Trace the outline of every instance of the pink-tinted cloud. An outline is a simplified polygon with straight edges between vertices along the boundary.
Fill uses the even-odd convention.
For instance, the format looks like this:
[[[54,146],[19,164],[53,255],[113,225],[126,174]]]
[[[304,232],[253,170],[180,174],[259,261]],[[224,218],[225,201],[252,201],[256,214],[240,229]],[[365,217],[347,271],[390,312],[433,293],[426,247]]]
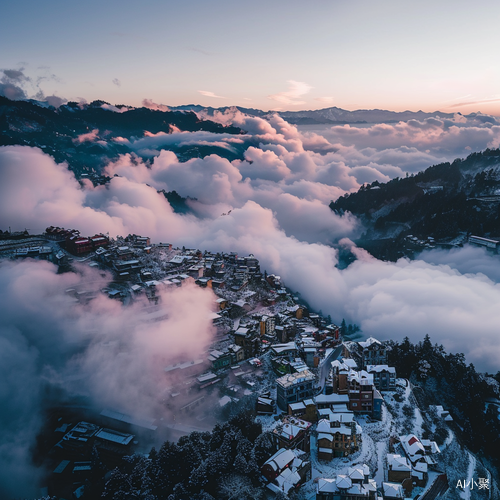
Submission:
[[[199,91],[197,92],[206,97],[222,99],[225,99],[225,97],[217,95],[213,92],[211,91],[197,90]]]
[[[344,270],[337,269],[337,251],[324,243],[356,233],[356,220],[346,216],[340,218],[331,213],[327,206],[311,197],[314,192],[330,193],[333,186],[294,178],[295,173],[310,172],[314,175],[318,162],[315,154],[283,152],[284,164],[292,173],[292,182],[263,180],[245,181],[237,165],[214,155],[181,163],[173,153],[165,151],[148,166],[134,156],[124,157],[109,167],[109,173],[118,173],[108,185],[95,188],[87,183],[82,189],[68,170],[37,149],[19,147],[0,147],[0,222],[2,226],[43,227],[53,224],[79,228],[85,233],[108,231],[112,234],[149,234],[156,241],[170,240],[175,244],[220,251],[234,250],[240,253],[255,253],[264,268],[281,275],[287,286],[300,292],[311,305],[339,321],[343,317],[359,324],[365,333],[381,337],[398,339],[407,334],[417,341],[424,331],[453,351],[466,352],[469,360],[484,369],[492,369],[500,353],[500,344],[497,340],[499,286],[484,275],[464,274],[449,266],[421,261],[378,262],[365,252],[352,248],[359,260]],[[183,195],[194,192],[201,198],[192,205],[204,218],[175,214],[161,192],[157,193],[160,188],[177,190]],[[352,179],[346,166],[332,161],[328,152],[320,167],[332,176],[332,183],[345,176],[345,181]],[[482,323],[481,332],[471,340],[470,333],[480,316]],[[267,161],[265,154],[259,161]]]
[[[268,98],[270,99],[286,105],[298,105],[305,104],[305,101],[300,100],[300,97],[310,92],[313,87],[308,84],[304,82],[300,82],[292,80],[288,80],[288,90],[275,94],[269,95]]]
[[[169,111],[169,107],[163,104],[159,104],[154,102],[150,99],[143,99],[142,104],[142,106],[147,108],[149,109],[163,111]]]
[[[160,404],[161,396],[172,384],[163,371],[164,367],[183,360],[190,361],[206,357],[206,348],[213,338],[213,326],[208,314],[213,310],[214,298],[212,292],[189,283],[158,292],[165,317],[157,321],[150,320],[147,304],[137,302],[124,309],[122,304],[99,293],[111,278],[84,266],[75,273],[57,274],[57,268],[48,262],[26,260],[19,262],[1,261],[0,266],[0,419],[3,431],[0,437],[0,492],[4,498],[39,496],[36,488],[39,472],[32,464],[31,451],[45,418],[44,412],[46,405],[62,405],[75,396],[83,396],[99,412],[105,407],[118,409],[139,417],[163,417],[166,423],[172,419],[165,406]],[[70,288],[92,292],[96,297],[85,305],[75,302],[65,291]]]
[[[74,142],[78,144],[80,144],[84,142],[95,142],[98,137],[99,132],[98,128],[91,131],[91,132],[78,135],[73,141]]]

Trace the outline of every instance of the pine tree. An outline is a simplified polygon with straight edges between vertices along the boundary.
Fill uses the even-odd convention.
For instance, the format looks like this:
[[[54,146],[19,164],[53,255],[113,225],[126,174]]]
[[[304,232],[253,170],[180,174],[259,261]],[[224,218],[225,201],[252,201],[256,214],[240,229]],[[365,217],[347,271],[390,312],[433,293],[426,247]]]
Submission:
[[[340,328],[340,332],[342,336],[345,336],[347,331],[347,327],[345,319],[342,319],[341,325]]]

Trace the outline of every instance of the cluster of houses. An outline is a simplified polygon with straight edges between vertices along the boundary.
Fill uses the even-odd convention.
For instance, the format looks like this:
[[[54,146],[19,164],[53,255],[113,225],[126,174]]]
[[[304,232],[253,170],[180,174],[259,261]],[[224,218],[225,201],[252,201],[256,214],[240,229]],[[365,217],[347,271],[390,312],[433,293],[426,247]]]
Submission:
[[[366,464],[356,465],[357,466],[348,467],[343,470],[333,478],[320,478],[317,483],[317,489],[316,500],[358,500],[377,499],[377,483],[372,479],[370,479],[370,469]]]
[[[262,467],[262,474],[268,482],[268,488],[275,493],[283,492],[287,495],[292,491],[298,489],[301,485],[309,480],[311,476],[311,463],[305,459],[306,453],[298,449],[291,449],[281,448],[266,461]]]
[[[93,236],[87,237],[82,236],[79,230],[73,229],[67,229],[51,226],[45,229],[45,236],[50,239],[62,243],[66,250],[72,254],[77,256],[87,254],[100,248],[104,248],[108,246],[110,242],[108,237],[102,234],[97,234]]]
[[[357,416],[366,416],[372,419],[380,419],[383,401],[382,392],[396,390],[396,369],[387,365],[387,350],[383,344],[371,337],[365,341],[342,343],[342,355],[332,361],[330,374],[324,391],[319,386],[314,364],[307,363],[307,351],[301,350],[299,340],[282,344],[273,344],[271,348],[274,358],[288,356],[290,370],[276,380],[276,397],[277,409],[286,412],[279,417],[271,429],[276,452],[261,469],[271,491],[281,491],[286,494],[302,485],[304,474],[297,471],[286,471],[284,477],[280,476],[284,469],[276,465],[277,457],[284,457],[290,465],[293,461],[292,451],[300,454],[313,452],[319,461],[329,462],[336,458],[348,457],[359,450],[363,439],[363,429],[357,422]],[[391,452],[386,455],[387,471],[383,481],[378,485],[370,476],[369,467],[365,464],[347,467],[333,477],[321,477],[316,479],[316,500],[356,500],[379,499],[390,500],[407,498],[415,487],[427,485],[428,471],[436,466],[434,455],[440,451],[435,442],[409,435],[401,436],[389,444]],[[276,408],[270,392],[258,398],[257,411],[261,414],[274,414]],[[274,474],[269,473],[269,467],[273,467]],[[307,455],[300,455],[302,462]]]
[[[166,407],[184,418],[195,417],[206,411],[206,403],[216,384],[224,380],[227,394],[218,400],[221,407],[255,391],[251,374],[262,369],[264,354],[276,376],[276,394],[269,392],[257,394],[256,414],[276,416],[271,432],[276,451],[260,469],[270,491],[289,494],[311,478],[310,452],[325,462],[348,457],[360,449],[363,437],[362,427],[355,421],[360,415],[376,420],[382,417],[383,392],[396,389],[396,371],[387,364],[387,348],[373,337],[361,342],[343,342],[339,327],[307,309],[284,286],[279,276],[261,273],[259,261],[252,255],[240,256],[236,253],[213,253],[194,249],[174,248],[169,242],[152,245],[148,237],[132,235],[112,241],[102,235],[84,239],[77,231],[51,227],[45,232],[48,238],[65,242],[66,250],[76,255],[89,254],[89,265],[112,271],[121,287],[107,290],[108,296],[123,300],[127,296],[133,301],[144,295],[154,309],[144,314],[144,321],[159,321],[165,316],[161,308],[161,289],[180,285],[186,280],[194,281],[198,286],[211,288],[216,296],[212,320],[218,334],[205,356],[195,360],[186,359],[163,369],[170,385],[162,397]],[[318,478],[316,500],[376,499],[379,491],[386,500],[405,497],[414,485],[426,484],[429,468],[435,465],[432,455],[439,452],[436,444],[411,436],[401,436],[392,453],[387,456],[388,480],[378,487],[365,464],[349,467],[332,478]],[[97,444],[121,457],[133,445],[136,433],[127,432],[134,423],[130,421],[127,428],[116,425],[119,419],[115,418],[115,425],[103,428],[82,422],[65,434],[56,448],[64,454],[56,474],[66,474],[69,469],[79,470],[83,448]],[[84,293],[74,289],[73,294],[77,300],[83,300]],[[327,377],[319,377],[326,367]],[[150,431],[155,426],[149,421]]]

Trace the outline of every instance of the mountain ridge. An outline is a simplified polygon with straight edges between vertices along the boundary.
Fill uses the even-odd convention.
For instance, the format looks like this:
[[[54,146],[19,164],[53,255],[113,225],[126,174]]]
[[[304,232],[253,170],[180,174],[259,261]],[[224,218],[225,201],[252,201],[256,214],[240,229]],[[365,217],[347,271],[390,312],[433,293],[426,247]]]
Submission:
[[[330,203],[331,210],[339,215],[349,211],[361,220],[366,230],[357,243],[378,258],[385,260],[396,260],[403,256],[412,257],[416,252],[436,246],[454,246],[471,234],[483,237],[500,238],[500,149],[487,149],[482,152],[469,154],[466,158],[431,166],[415,175],[393,179],[385,183],[374,182],[362,186],[357,192],[347,194]]]
[[[264,111],[257,108],[251,108],[240,106],[228,106],[214,107],[191,103],[177,106],[166,106],[169,110],[154,110],[164,112],[183,112],[204,113],[208,116],[213,116],[215,112],[224,113],[228,110],[237,110],[248,115],[266,118],[274,114],[278,115],[293,124],[343,124],[382,123],[396,123],[400,121],[419,120],[430,118],[452,119],[457,115],[473,118],[483,114],[481,113],[471,113],[464,115],[460,113],[450,113],[437,110],[431,112],[406,110],[402,111],[394,111],[376,108],[372,109],[364,109],[348,110],[335,106],[313,110],[285,111],[276,110]],[[151,109],[146,106],[138,107],[129,106],[120,104],[114,106],[107,102],[98,100],[91,103],[80,103],[72,102],[64,104],[60,108],[69,106],[85,109],[89,107],[96,107],[95,103],[108,106],[108,111],[114,111],[110,108],[121,108],[126,107],[130,111],[144,108]],[[48,108],[52,108],[46,102],[30,100],[30,102]]]

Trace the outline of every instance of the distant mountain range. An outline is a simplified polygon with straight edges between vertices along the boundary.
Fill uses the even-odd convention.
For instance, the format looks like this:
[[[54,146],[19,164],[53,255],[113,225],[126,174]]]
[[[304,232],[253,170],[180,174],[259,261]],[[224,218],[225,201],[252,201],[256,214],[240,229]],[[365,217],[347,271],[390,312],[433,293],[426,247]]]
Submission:
[[[176,131],[199,132],[242,135],[245,131],[233,126],[224,126],[210,119],[217,113],[236,109],[248,115],[269,118],[272,113],[256,109],[239,107],[224,107],[218,108],[189,105],[173,107],[166,110],[155,110],[144,107],[138,108],[121,105],[115,106],[100,100],[86,104],[69,102],[56,109],[45,102],[33,101],[13,101],[0,96],[0,145],[24,145],[39,147],[54,157],[57,162],[66,161],[77,176],[83,173],[99,172],[103,166],[120,155],[132,152],[147,159],[155,153],[151,149],[135,147],[133,143],[144,137],[145,133],[156,134],[160,133],[169,134]],[[348,111],[334,107],[314,111],[278,112],[284,119],[293,124],[327,124],[395,122],[399,120],[424,119],[431,116],[448,117],[453,115],[439,112],[429,113],[408,111],[400,113],[381,110],[368,110]],[[195,157],[202,157],[215,153],[230,160],[243,159],[245,150],[251,145],[259,146],[251,136],[245,136],[243,141],[222,142],[217,139],[193,141],[189,144],[173,140],[163,147],[175,152],[182,162]]]
[[[350,111],[335,107],[326,108],[318,110],[265,112],[257,109],[240,107],[225,107],[215,108],[191,104],[177,107],[171,107],[170,109],[175,110],[192,111],[197,113],[203,112],[212,117],[215,111],[224,112],[230,109],[237,109],[246,114],[253,116],[265,117],[271,114],[277,114],[290,123],[295,124],[349,124],[372,123],[393,123],[401,121],[416,120],[421,120],[432,117],[447,118],[453,118],[454,113],[446,113],[438,111],[428,113],[421,111],[410,111],[396,112],[392,111],[375,109],[371,110],[360,110]]]
[[[189,104],[178,106],[169,106],[167,111],[154,110],[158,113],[181,112],[203,113],[208,117],[213,116],[215,112],[225,112],[229,110],[238,110],[248,115],[265,118],[273,114],[277,114],[290,123],[295,124],[332,124],[393,123],[401,121],[420,120],[433,117],[452,119],[456,113],[447,113],[439,111],[430,112],[418,111],[405,111],[399,112],[377,109],[363,109],[351,111],[336,107],[332,107],[316,110],[288,111],[263,111],[259,109],[236,106],[210,107],[194,104]],[[113,106],[103,101],[95,101],[89,104],[68,103],[58,109],[80,109],[85,110],[98,108],[117,112],[121,114],[148,108],[137,108],[121,105]],[[17,103],[24,102],[51,109],[48,103],[34,100],[27,101],[13,101]],[[466,117],[475,117],[478,113],[471,113]]]

